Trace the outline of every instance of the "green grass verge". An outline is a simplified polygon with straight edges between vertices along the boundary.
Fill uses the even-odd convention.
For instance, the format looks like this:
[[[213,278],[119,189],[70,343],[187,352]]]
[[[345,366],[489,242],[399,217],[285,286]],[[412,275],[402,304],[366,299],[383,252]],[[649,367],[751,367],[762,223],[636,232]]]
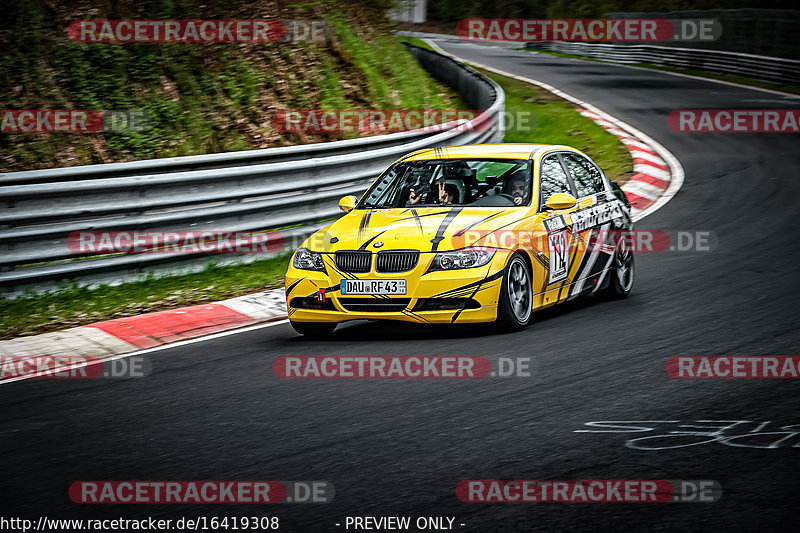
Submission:
[[[466,109],[457,94],[431,77],[377,19],[375,24],[357,24],[358,16],[371,16],[378,6],[358,7],[347,0],[327,1],[326,15],[336,31],[331,42],[270,43],[254,47],[243,45],[231,47],[179,43],[110,45],[77,43],[69,40],[45,0],[18,0],[4,21],[0,18],[0,41],[8,37],[8,53],[0,54],[0,109],[106,109],[142,111],[150,120],[145,130],[69,135],[38,133],[0,133],[0,170],[7,171],[223,152],[358,137],[357,133],[299,135],[278,131],[270,125],[275,109]],[[147,13],[157,19],[174,19],[181,2],[166,1]],[[296,4],[291,9],[302,9],[305,4]]]
[[[334,11],[328,19],[345,48],[353,57],[353,62],[362,73],[366,81],[371,101],[376,102],[380,109],[448,109],[454,107],[458,109],[467,109],[456,93],[448,93],[442,91],[442,86],[407,52],[399,39],[390,35],[382,34],[369,41],[361,37],[341,13]]]
[[[623,143],[614,135],[608,132],[593,121],[579,114],[575,109],[575,105],[556,96],[549,92],[534,85],[486,71],[476,67],[478,71],[497,82],[506,93],[506,111],[513,116],[516,112],[526,113],[535,119],[530,121],[531,128],[519,131],[511,128],[506,133],[504,142],[515,143],[530,143],[561,144],[573,147],[589,155],[604,171],[608,177],[621,185],[633,174],[633,162],[629,152]]]
[[[773,90],[793,94],[800,94],[800,86],[775,83],[740,76],[707,71],[674,67],[662,66],[649,63],[620,63],[582,56],[538,49],[529,51],[560,57],[573,58],[589,61],[619,65],[637,67],[689,75],[698,77],[730,82],[742,85]]]
[[[198,304],[229,298],[281,286],[291,254],[258,260],[248,264],[219,266],[210,265],[200,272],[182,275],[157,278],[152,276],[114,286],[102,285],[96,288],[79,287],[74,283],[65,285],[57,291],[33,294],[13,299],[0,299],[0,339],[4,339],[36,334],[99,321]]]
[[[418,47],[432,51],[436,51],[428,43],[421,39],[415,37],[399,36],[398,38],[401,42],[405,42]]]

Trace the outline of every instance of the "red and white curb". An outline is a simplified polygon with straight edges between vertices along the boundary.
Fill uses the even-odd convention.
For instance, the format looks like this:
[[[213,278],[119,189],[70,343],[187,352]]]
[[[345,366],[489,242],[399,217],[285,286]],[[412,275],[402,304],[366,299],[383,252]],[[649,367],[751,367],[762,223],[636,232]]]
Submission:
[[[672,180],[672,176],[668,164],[650,147],[604,118],[588,110],[579,108],[578,113],[592,120],[610,133],[616,136],[625,144],[633,159],[635,174],[622,187],[631,205],[632,214],[635,220],[639,218],[639,214],[645,211],[657,202],[661,196],[666,193]]]
[[[0,341],[0,357],[34,357],[85,356],[97,358],[108,358],[237,328],[273,321],[285,319],[287,314],[283,289],[273,289],[267,291],[212,303],[156,312],[104,321],[60,331]]]
[[[432,39],[422,39],[436,51],[455,60],[473,65],[488,71],[540,87],[576,105],[581,114],[597,122],[608,131],[618,136],[627,147],[633,156],[635,175],[622,187],[631,202],[633,218],[635,222],[653,213],[671,200],[683,184],[684,171],[676,157],[660,144],[642,132],[591,104],[570,95],[551,85],[462,58],[444,50]]]

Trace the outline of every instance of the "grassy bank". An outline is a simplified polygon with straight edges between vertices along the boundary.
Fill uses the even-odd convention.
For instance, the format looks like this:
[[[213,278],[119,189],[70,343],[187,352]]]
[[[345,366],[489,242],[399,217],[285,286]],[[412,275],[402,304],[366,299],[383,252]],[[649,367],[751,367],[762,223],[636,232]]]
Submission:
[[[348,0],[332,0],[314,3],[295,3],[290,0],[231,0],[225,3],[186,2],[179,4],[157,0],[121,0],[112,4],[91,0],[68,9],[54,10],[43,0],[21,0],[9,5],[5,17],[0,20],[0,109],[45,109],[140,110],[151,120],[146,130],[98,133],[0,133],[0,172],[222,152],[335,140],[354,136],[337,133],[286,133],[274,129],[271,118],[280,109],[402,109],[464,108],[456,93],[431,78],[391,35],[383,1],[364,5]],[[65,27],[74,20],[142,18],[144,12],[151,19],[262,19],[267,12],[271,18],[327,21],[329,40],[241,44],[140,43],[136,44],[79,43],[69,40]]]

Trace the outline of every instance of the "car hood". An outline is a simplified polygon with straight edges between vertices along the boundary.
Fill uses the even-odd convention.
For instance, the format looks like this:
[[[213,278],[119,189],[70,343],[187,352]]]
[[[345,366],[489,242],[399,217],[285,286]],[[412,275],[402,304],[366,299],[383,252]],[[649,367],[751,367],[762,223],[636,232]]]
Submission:
[[[472,245],[480,236],[518,221],[523,217],[525,208],[449,207],[411,208],[354,210],[312,236],[306,244],[310,249],[322,252],[333,252],[341,250],[362,250],[378,251],[408,249],[430,252],[452,250]]]

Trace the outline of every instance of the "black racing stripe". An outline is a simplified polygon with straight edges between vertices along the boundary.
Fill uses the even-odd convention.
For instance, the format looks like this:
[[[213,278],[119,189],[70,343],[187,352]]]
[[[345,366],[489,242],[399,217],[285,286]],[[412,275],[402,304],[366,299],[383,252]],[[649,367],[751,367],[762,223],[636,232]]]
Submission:
[[[429,322],[430,322],[428,319],[412,311],[408,310],[403,310],[402,313],[406,315],[416,319],[420,321]]]
[[[359,296],[370,296],[374,298],[372,299],[390,299],[390,297],[389,295],[377,294],[373,294],[369,295],[356,295]]]
[[[286,290],[286,295],[288,296],[296,286],[306,278],[300,278],[289,286]]]
[[[466,308],[468,301],[467,299],[462,306],[454,315],[451,320],[451,323],[455,323],[457,319],[460,315]],[[470,296],[470,298],[474,298],[474,297],[480,289],[480,286],[477,286]]]
[[[505,214],[506,213],[496,213],[474,222],[463,228],[459,230],[453,236],[460,236],[464,234],[464,233],[472,228],[497,216]]]
[[[581,246],[584,250],[584,253],[578,266],[577,274],[580,275],[580,273],[587,265],[592,253],[594,252],[589,251],[589,237],[588,235],[585,243],[583,238],[579,232],[577,239],[579,242],[579,249]],[[589,230],[590,234],[593,230]]]
[[[541,255],[538,253],[532,253],[530,254],[543,268],[548,269],[549,269],[549,259],[543,255]]]
[[[504,275],[505,269],[503,269],[490,276],[487,277],[481,280],[476,281],[457,288],[434,295],[434,297],[442,297],[449,296],[455,292],[460,291],[485,284],[500,278]]]
[[[372,212],[368,210],[368,212],[364,214],[359,224],[358,233],[358,239],[361,239],[363,234],[367,229],[369,224]]]
[[[386,231],[387,230],[384,230],[372,237],[361,245],[358,250],[366,250],[366,247]]]
[[[447,294],[447,297],[466,297],[471,295],[470,288],[450,293]],[[488,283],[480,286],[475,292],[480,292],[494,287],[493,282]]]
[[[338,269],[335,264],[335,260],[336,259],[332,260],[330,265],[327,265],[331,268],[338,274],[343,278],[350,279],[359,279],[353,274],[344,272]]]
[[[415,208],[412,208],[411,211],[414,217],[414,219],[420,231],[420,233],[423,233],[423,229],[420,218],[419,214]]]
[[[454,208],[449,211],[444,219],[441,223],[438,229],[435,237],[431,241],[432,245],[431,252],[437,252],[439,244],[444,237],[443,236],[447,228],[452,222],[455,217],[463,210],[462,206],[457,208]]]
[[[399,221],[420,219],[423,217],[439,216],[448,214],[450,212],[448,211],[439,211],[441,212],[429,213],[420,215],[418,214],[415,216],[406,217],[398,219],[396,220]]]
[[[575,254],[571,255],[568,267],[567,277],[562,281],[559,287],[557,298],[559,299],[561,298],[561,294],[564,289],[566,284],[567,292],[567,298],[569,298],[571,288],[574,287],[573,283],[570,281],[569,274],[572,270],[573,264],[574,266]],[[580,233],[571,233],[572,238],[570,240],[569,250],[574,249],[573,245],[577,239],[580,239]]]

